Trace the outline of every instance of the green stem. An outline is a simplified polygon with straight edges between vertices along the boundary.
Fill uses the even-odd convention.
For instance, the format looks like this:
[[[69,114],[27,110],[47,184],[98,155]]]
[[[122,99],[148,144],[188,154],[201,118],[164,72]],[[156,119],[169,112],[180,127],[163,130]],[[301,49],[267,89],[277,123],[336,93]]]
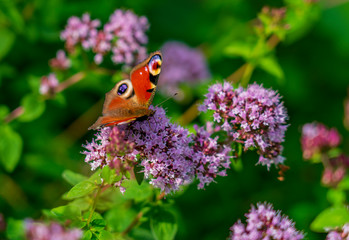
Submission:
[[[255,68],[254,64],[248,63],[245,69],[245,71],[242,77],[241,84],[243,87],[247,87],[248,84],[251,78],[253,72]]]
[[[92,206],[87,222],[88,227],[90,223],[94,212],[96,207],[97,201],[101,192],[102,188],[104,187],[103,184],[98,188],[97,192],[94,197]]]

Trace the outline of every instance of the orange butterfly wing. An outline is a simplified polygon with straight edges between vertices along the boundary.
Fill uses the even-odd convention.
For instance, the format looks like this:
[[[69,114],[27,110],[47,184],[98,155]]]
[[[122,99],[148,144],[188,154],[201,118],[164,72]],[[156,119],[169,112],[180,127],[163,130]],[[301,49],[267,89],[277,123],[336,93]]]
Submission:
[[[146,60],[136,66],[131,72],[131,80],[123,80],[116,84],[116,85],[111,91],[107,93],[103,107],[103,116],[99,117],[98,120],[88,129],[96,129],[105,126],[109,126],[126,123],[136,120],[136,119],[146,115],[150,115],[152,111],[148,109],[152,101],[155,94],[156,86],[159,74],[160,74],[162,60],[160,52],[155,52],[149,56]]]

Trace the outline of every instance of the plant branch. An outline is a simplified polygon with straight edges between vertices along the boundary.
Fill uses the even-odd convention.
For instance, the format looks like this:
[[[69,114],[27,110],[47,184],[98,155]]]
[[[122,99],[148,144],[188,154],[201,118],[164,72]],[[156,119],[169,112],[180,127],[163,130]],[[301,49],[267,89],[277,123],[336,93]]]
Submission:
[[[24,113],[24,108],[21,106],[20,106],[15,109],[9,114],[8,114],[4,120],[7,123],[9,123],[20,116]]]
[[[178,120],[179,124],[182,125],[186,125],[191,122],[199,115],[198,106],[200,103],[200,101],[198,100],[190,107],[186,110]]]
[[[101,184],[98,189],[93,199],[93,202],[91,210],[87,221],[87,223],[88,227],[92,219],[92,217],[96,207],[97,201],[103,188],[105,187],[103,186],[105,185]]]
[[[143,212],[139,212],[137,215],[130,224],[121,234],[123,236],[127,235],[132,229],[134,227],[137,225],[143,215]]]
[[[63,82],[58,85],[55,89],[55,92],[58,93],[64,90],[74,84],[78,82],[83,79],[86,75],[86,73],[84,72],[79,72],[73,75],[69,78]]]

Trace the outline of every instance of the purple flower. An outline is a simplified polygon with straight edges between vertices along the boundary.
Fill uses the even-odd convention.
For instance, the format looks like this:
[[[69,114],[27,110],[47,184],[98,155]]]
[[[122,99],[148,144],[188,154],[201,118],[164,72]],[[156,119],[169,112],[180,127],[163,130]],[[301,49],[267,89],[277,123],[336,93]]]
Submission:
[[[340,144],[341,138],[338,132],[335,128],[329,129],[324,125],[320,123],[312,123],[308,124],[305,124],[302,129],[302,134],[301,141],[303,153],[303,159],[311,159],[316,153],[320,153],[336,147]]]
[[[230,234],[229,239],[234,240],[258,240],[262,239],[285,240],[298,240],[304,238],[304,234],[300,232],[294,227],[294,223],[286,216],[282,216],[280,211],[275,211],[271,204],[263,203],[265,204],[257,203],[257,209],[253,205],[249,213],[245,215],[247,219],[247,223],[245,226],[239,219],[230,229],[231,233]]]
[[[149,24],[147,18],[143,16],[139,17],[130,11],[123,11],[118,9],[110,16],[108,24],[106,23],[103,30],[106,36],[110,35],[113,36],[113,42],[111,47],[112,55],[112,61],[115,63],[125,63],[129,65],[133,65],[136,63],[141,61],[146,58],[146,49],[144,46],[148,41],[147,35],[145,33],[149,28]]]
[[[98,29],[101,25],[99,20],[91,20],[89,14],[84,14],[81,19],[75,16],[70,18],[66,27],[61,34],[61,39],[66,41],[65,45],[68,51],[72,52],[77,45],[81,45],[84,50],[91,50],[95,53],[94,60],[95,64],[101,64],[105,55],[111,53],[111,58],[113,62],[117,64],[122,63],[129,65],[134,65],[142,60],[146,58],[146,49],[144,45],[147,44],[148,40],[145,33],[149,27],[148,21],[146,17],[139,17],[130,11],[124,11],[118,9],[109,17],[109,22],[104,25],[103,29]]]
[[[195,174],[199,181],[198,189],[203,188],[210,183],[213,182],[217,175],[222,176],[226,176],[226,169],[230,169],[230,158],[229,154],[231,150],[229,146],[217,144],[218,137],[212,138],[210,137],[214,131],[212,128],[212,123],[207,123],[207,130],[203,127],[194,126],[196,133],[193,139],[193,143],[194,155],[192,156],[192,160],[194,164]]]
[[[165,112],[162,108],[155,108],[155,114],[144,121],[138,121],[134,122],[128,126],[119,126],[126,131],[127,140],[133,142],[135,145],[135,152],[131,155],[139,155],[140,164],[144,167],[144,172],[145,178],[150,179],[150,183],[156,187],[161,189],[165,194],[179,190],[179,187],[192,181],[193,177],[193,163],[189,160],[193,154],[193,152],[189,145],[192,140],[187,130],[177,125],[170,123],[168,118],[166,117]]]
[[[57,53],[56,58],[54,58],[49,61],[49,65],[53,68],[60,70],[65,70],[71,67],[71,63],[70,59],[68,59],[64,50],[59,50]]]
[[[85,13],[81,19],[75,16],[69,18],[67,24],[65,28],[61,33],[61,39],[66,41],[66,49],[70,52],[72,52],[77,44],[81,44],[84,49],[91,49],[93,40],[96,36],[98,31],[97,29],[100,25],[100,20],[91,20],[89,14]]]
[[[216,176],[226,176],[226,171],[230,166],[230,155],[231,150],[228,146],[222,145],[217,142],[217,138],[211,138],[211,134],[218,129],[212,129],[212,124],[208,124],[206,129],[195,127],[197,132],[196,135],[191,134],[185,129],[175,124],[170,123],[169,119],[166,117],[164,109],[151,107],[154,113],[145,120],[139,120],[126,124],[103,128],[96,134],[96,139],[84,146],[87,150],[82,153],[86,155],[85,161],[91,165],[92,170],[108,165],[119,173],[123,174],[133,168],[137,162],[142,166],[145,178],[148,179],[153,186],[160,189],[167,194],[178,190],[181,186],[192,182],[196,176],[199,181],[198,189],[203,188],[215,180]],[[120,186],[122,180],[116,185]]]
[[[91,168],[91,170],[94,170],[98,168],[98,167],[102,167],[109,164],[110,160],[107,155],[106,149],[110,143],[110,141],[109,136],[111,132],[111,128],[102,128],[95,134],[96,138],[97,139],[92,139],[92,141],[82,146],[87,149],[81,153],[86,155],[85,160],[85,162],[90,164]]]
[[[92,168],[102,167],[107,164],[113,167],[116,163],[134,160],[139,162],[144,168],[143,171],[146,179],[150,179],[150,183],[166,193],[177,191],[181,185],[191,182],[194,176],[193,165],[190,159],[193,154],[193,151],[189,144],[192,140],[187,130],[177,125],[170,123],[162,108],[154,108],[154,115],[150,116],[145,121],[135,121],[129,124],[103,128],[96,135],[98,139],[84,146],[88,151],[83,152],[86,156],[85,161],[91,164]]]
[[[175,41],[169,41],[164,44],[161,49],[163,55],[165,60],[163,63],[162,70],[159,81],[160,90],[169,95],[180,92],[178,88],[180,83],[188,83],[194,84],[206,79],[210,78],[210,72],[209,72],[206,60],[202,52],[194,48],[192,48],[183,43]]]
[[[82,231],[79,229],[64,229],[60,224],[53,222],[46,224],[41,222],[37,222],[30,219],[28,219],[25,223],[26,239],[31,240],[63,240],[67,239],[72,240],[76,240],[81,239],[82,235]]]
[[[283,163],[284,159],[281,155],[283,148],[281,144],[284,140],[285,132],[288,126],[286,123],[287,114],[279,95],[274,91],[270,89],[266,89],[261,85],[255,84],[249,85],[246,90],[241,87],[234,89],[227,81],[223,84],[216,84],[210,87],[203,104],[198,108],[201,111],[213,110],[214,121],[222,125],[222,129],[226,131],[231,140],[237,142],[242,143],[245,151],[251,148],[256,149],[260,157],[258,163],[270,167],[272,163],[276,165]]]
[[[326,237],[326,240],[345,240],[349,239],[349,223],[347,223],[341,228],[343,229],[338,229],[330,231]]]
[[[55,89],[58,85],[59,84],[58,79],[57,79],[55,74],[54,73],[50,73],[48,76],[44,76],[41,78],[41,82],[39,92],[43,95],[54,95],[55,91]]]

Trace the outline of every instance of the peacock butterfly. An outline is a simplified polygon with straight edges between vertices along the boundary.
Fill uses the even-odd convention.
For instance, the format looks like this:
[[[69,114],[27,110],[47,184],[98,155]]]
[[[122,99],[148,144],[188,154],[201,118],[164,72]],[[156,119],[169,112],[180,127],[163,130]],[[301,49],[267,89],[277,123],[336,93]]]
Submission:
[[[101,127],[123,124],[128,123],[137,119],[154,114],[152,109],[151,111],[149,108],[154,96],[159,75],[161,71],[162,59],[162,54],[158,51],[153,53],[145,60],[133,68],[130,74],[130,79],[123,80],[117,83],[113,89],[106,94],[105,101],[103,107],[102,116],[97,119],[97,121],[88,129],[97,129]]]

